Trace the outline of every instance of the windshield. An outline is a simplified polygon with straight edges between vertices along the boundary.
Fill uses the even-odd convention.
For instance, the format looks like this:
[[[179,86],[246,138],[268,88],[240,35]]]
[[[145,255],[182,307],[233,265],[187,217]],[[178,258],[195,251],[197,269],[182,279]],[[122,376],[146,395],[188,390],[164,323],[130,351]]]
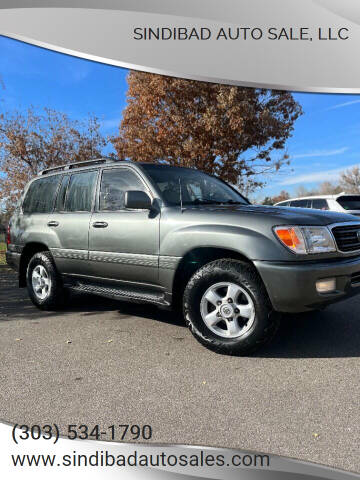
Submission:
[[[337,198],[337,202],[346,210],[360,210],[360,195],[356,195],[352,196],[345,196],[339,197]]]
[[[225,204],[248,204],[248,201],[228,185],[222,181],[214,177],[208,175],[200,171],[190,169],[175,167],[171,167],[149,164],[142,164],[143,168],[160,190],[163,198],[170,206],[180,206],[180,184],[183,205]]]

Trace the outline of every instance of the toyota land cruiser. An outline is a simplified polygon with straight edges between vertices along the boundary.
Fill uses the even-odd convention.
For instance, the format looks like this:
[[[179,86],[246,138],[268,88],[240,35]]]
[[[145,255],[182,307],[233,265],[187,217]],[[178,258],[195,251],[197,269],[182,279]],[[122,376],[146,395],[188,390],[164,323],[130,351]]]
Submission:
[[[27,287],[32,302],[41,309],[53,309],[63,304],[66,291],[88,292],[101,296],[174,308],[182,306],[184,317],[194,336],[205,346],[219,352],[231,354],[248,354],[273,336],[277,326],[279,312],[301,312],[320,308],[359,292],[360,282],[360,224],[358,218],[345,214],[304,209],[252,205],[232,187],[219,179],[197,170],[164,165],[100,159],[46,170],[28,184],[9,224],[7,252],[7,263],[19,271],[19,287]]]

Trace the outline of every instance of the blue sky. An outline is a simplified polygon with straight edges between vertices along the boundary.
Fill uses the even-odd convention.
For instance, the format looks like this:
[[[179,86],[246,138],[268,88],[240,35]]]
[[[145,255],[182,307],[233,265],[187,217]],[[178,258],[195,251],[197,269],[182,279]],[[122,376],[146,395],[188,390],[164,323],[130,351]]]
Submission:
[[[15,109],[26,109],[30,104],[40,108],[46,106],[65,112],[72,118],[81,119],[91,113],[99,117],[104,135],[110,135],[116,133],[126,101],[126,70],[49,51],[0,36],[0,75],[5,88],[0,95],[1,101],[0,106],[1,112]],[[324,94],[294,93],[295,98],[303,105],[304,115],[296,122],[293,136],[287,143],[287,150],[291,157],[291,168],[268,179],[268,186],[257,194],[257,198],[277,194],[284,188],[293,194],[300,184],[310,188],[323,180],[336,180],[339,172],[360,162],[360,96]]]
[[[71,118],[81,120],[89,114],[94,114],[101,120],[103,134],[108,135],[116,133],[122,111],[126,104],[126,98],[127,84],[126,80],[127,70],[81,59],[54,52],[0,36],[0,75],[6,90],[0,90],[0,111],[10,111],[14,109],[25,109],[30,105],[41,108],[46,106],[67,113]]]

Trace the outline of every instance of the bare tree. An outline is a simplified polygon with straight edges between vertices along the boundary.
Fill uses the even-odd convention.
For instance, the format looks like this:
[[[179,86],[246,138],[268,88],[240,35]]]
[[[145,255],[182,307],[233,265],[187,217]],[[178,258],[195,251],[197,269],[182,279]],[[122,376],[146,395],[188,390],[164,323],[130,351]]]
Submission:
[[[317,194],[324,195],[333,195],[341,193],[343,191],[340,185],[332,182],[326,181],[324,181],[318,186],[317,190]]]
[[[66,114],[46,108],[40,112],[35,112],[34,108],[30,108],[25,112],[15,111],[11,113],[0,114],[0,169],[4,174],[0,179],[0,205],[7,210],[11,210],[29,179],[38,174],[40,170],[53,166],[85,160],[100,155],[106,142],[99,131],[100,125],[96,117],[91,116],[83,121],[73,121]]]
[[[360,167],[356,166],[344,171],[340,175],[340,186],[342,190],[347,193],[360,193]]]
[[[303,197],[310,196],[314,194],[314,190],[309,189],[303,185],[299,185],[296,189],[295,196],[298,197]]]

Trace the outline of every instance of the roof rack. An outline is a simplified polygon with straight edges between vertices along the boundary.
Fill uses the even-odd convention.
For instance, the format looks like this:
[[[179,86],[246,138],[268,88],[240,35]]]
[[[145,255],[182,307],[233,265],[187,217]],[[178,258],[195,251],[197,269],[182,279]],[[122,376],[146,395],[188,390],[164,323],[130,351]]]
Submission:
[[[85,161],[68,164],[49,168],[43,170],[43,171],[39,172],[39,175],[43,175],[54,172],[59,171],[64,171],[82,167],[87,166],[98,165],[96,164],[112,163],[120,160],[118,160],[106,157],[102,157],[102,158]]]

